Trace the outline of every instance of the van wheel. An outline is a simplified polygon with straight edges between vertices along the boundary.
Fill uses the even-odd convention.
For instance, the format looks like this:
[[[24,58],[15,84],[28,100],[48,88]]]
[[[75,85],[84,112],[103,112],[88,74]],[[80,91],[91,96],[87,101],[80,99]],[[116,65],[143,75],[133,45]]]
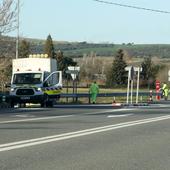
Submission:
[[[14,102],[11,102],[10,105],[11,108],[14,108]]]
[[[46,103],[42,102],[40,103],[41,107],[45,107],[45,104]]]
[[[53,101],[48,101],[50,100],[46,101],[46,107],[53,107]]]

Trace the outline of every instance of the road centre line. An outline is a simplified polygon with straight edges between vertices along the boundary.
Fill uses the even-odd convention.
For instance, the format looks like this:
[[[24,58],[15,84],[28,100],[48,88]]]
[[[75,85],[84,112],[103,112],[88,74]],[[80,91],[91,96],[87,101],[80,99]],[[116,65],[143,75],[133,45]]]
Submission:
[[[113,130],[128,127],[150,123],[165,120],[170,119],[170,116],[161,116],[159,117],[144,119],[133,121],[126,122],[112,125],[110,125],[99,127],[88,129],[72,132],[56,135],[43,137],[39,138],[32,139],[9,143],[3,144],[0,145],[0,152],[13,150],[16,149],[28,147],[43,144],[58,141],[74,138],[98,133]]]
[[[58,118],[62,118],[74,116],[75,115],[67,115],[63,116],[50,116],[46,117],[34,118],[22,119],[18,120],[4,121],[0,122],[0,124],[14,123],[21,122],[33,121],[40,120],[44,120]]]
[[[117,112],[128,111],[137,110],[134,108],[122,108],[120,109],[113,109],[109,110],[111,109],[107,110],[104,110],[96,112],[86,113],[82,113],[85,115],[99,114],[102,113],[110,113]]]
[[[118,115],[109,115],[106,117],[111,118],[124,117],[130,116],[135,114],[120,114]]]
[[[35,116],[36,115],[23,114],[20,114],[12,116],[14,117],[27,118],[34,118]]]

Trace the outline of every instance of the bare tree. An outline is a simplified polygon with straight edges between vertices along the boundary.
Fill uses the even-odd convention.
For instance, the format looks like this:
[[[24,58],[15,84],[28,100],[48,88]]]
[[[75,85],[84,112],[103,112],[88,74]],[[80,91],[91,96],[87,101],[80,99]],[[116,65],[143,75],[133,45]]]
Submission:
[[[15,28],[16,30],[17,12],[17,6],[14,0],[0,0],[0,37],[3,34],[13,31]]]

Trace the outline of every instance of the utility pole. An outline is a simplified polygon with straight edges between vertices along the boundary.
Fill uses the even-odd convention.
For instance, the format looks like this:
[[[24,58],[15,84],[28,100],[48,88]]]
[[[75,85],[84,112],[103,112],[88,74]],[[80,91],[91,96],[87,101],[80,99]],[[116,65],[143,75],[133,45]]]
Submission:
[[[19,48],[19,21],[20,17],[19,19],[20,8],[19,10],[20,6],[20,0],[17,0],[17,31],[16,44],[16,60],[18,58]]]

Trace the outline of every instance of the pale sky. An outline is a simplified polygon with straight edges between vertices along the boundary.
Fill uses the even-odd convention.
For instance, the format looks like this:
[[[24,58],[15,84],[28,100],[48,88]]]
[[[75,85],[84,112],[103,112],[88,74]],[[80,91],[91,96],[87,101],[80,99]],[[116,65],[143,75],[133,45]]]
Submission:
[[[154,43],[158,44],[170,44],[170,14],[158,13],[147,11],[128,8],[106,4],[96,2],[92,0],[20,0],[22,5],[21,4],[20,17],[20,35],[26,37],[31,38],[35,38],[46,39],[47,35],[51,34],[53,40],[60,41],[68,41],[72,42],[79,41],[77,42],[84,41],[98,43],[106,42],[113,43],[126,43],[133,42],[136,44],[150,44]],[[112,2],[142,7],[162,10],[166,11],[170,11],[170,0],[106,0]],[[15,36],[16,32],[9,34]]]

